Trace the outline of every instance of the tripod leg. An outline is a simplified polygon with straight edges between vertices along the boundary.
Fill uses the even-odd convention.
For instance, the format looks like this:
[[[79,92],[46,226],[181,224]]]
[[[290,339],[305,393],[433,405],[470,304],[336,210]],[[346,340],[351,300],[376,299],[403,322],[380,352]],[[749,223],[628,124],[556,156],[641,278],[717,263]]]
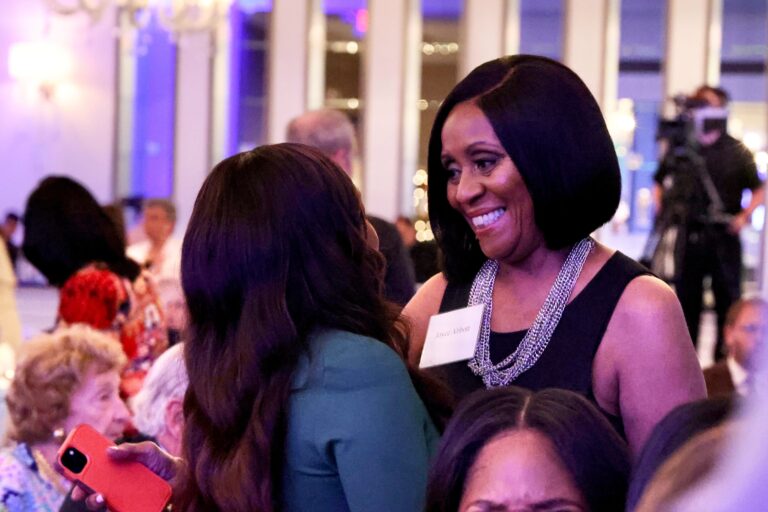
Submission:
[[[702,252],[702,248],[697,237],[697,233],[691,233],[685,246],[679,276],[676,283],[676,290],[694,345],[697,346],[699,331],[700,318],[702,310],[703,279],[706,273],[705,256]]]
[[[730,307],[741,295],[740,287],[741,281],[741,249],[739,237],[728,233],[724,233],[712,238],[716,254],[712,270],[712,287],[715,300],[715,308],[717,315],[718,334],[715,355],[715,360],[725,358],[723,331],[727,312]]]

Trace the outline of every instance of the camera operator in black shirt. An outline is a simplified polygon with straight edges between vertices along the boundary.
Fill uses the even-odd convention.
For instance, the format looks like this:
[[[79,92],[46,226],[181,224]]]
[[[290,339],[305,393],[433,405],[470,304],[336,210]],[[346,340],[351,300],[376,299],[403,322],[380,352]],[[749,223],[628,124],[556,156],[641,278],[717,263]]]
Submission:
[[[723,358],[723,342],[722,335],[726,312],[741,295],[741,248],[739,232],[748,222],[753,210],[764,201],[764,186],[759,179],[753,155],[743,144],[726,133],[727,95],[722,89],[702,85],[693,96],[684,100],[682,108],[687,127],[677,141],[670,139],[670,147],[654,177],[654,197],[658,213],[657,220],[667,224],[678,223],[680,240],[675,246],[677,267],[671,280],[680,299],[692,339],[696,342],[699,332],[699,323],[702,307],[703,278],[710,275],[717,317],[718,335],[715,358]],[[742,192],[746,189],[753,191],[750,203],[744,210],[741,205]]]

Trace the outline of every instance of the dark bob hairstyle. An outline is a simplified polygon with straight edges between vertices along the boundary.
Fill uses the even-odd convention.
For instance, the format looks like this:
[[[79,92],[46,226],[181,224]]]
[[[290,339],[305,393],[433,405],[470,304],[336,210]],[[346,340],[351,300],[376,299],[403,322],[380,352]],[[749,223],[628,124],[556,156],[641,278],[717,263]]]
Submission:
[[[444,256],[443,263],[445,275],[450,282],[470,281],[486,259],[465,219],[449,205],[446,192],[448,175],[441,164],[442,132],[446,119],[457,104],[471,100],[484,112],[502,145],[521,174],[533,201],[535,221],[550,249],[559,249],[572,245],[612,218],[620,199],[620,172],[614,147],[598,104],[582,80],[571,70],[558,62],[539,56],[519,55],[500,58],[480,65],[455,86],[438,111],[430,136],[428,158],[429,184],[428,196],[430,221]]]
[[[426,512],[457,512],[470,470],[483,447],[497,436],[513,430],[526,429],[533,430],[547,437],[592,511],[623,510],[630,467],[628,450],[625,443],[595,406],[579,394],[562,389],[548,389],[534,393],[522,388],[512,386],[475,392],[463,401],[448,425],[429,476]]]
[[[123,239],[116,225],[87,189],[77,182],[65,176],[49,176],[41,181],[28,198],[24,215],[25,221],[25,231],[22,249],[25,256],[46,278],[50,284],[59,287],[78,270],[90,263],[102,263],[119,276],[133,280],[139,275],[140,267],[126,256]]]

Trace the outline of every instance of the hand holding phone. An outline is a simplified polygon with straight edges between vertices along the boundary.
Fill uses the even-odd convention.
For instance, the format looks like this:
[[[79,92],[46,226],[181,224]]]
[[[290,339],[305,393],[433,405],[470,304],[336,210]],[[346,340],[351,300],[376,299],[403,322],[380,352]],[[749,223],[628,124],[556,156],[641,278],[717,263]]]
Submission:
[[[66,476],[92,491],[103,496],[109,509],[118,512],[161,512],[171,496],[171,488],[168,483],[141,463],[133,461],[116,461],[108,456],[107,449],[115,444],[87,425],[80,425],[72,431],[59,449],[58,460]]]

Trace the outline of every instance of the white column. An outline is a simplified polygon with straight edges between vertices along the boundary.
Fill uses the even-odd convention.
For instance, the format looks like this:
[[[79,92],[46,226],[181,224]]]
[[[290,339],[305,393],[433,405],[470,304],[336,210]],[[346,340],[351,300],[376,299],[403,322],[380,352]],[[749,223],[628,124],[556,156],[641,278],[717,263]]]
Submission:
[[[722,0],[667,0],[667,30],[666,39],[667,43],[664,70],[664,96],[668,97],[681,93],[689,94],[703,84],[716,85],[719,81],[719,71],[722,22]],[[666,114],[672,114],[673,106],[668,101]]]
[[[502,53],[505,55],[513,55],[520,53],[521,23],[521,13],[520,4],[521,0],[506,0],[505,4],[504,21],[504,35]]]
[[[706,60],[706,80],[708,84],[719,84],[720,80],[720,69],[722,50],[723,10],[723,0],[709,0],[709,4],[707,13],[708,17],[708,40]]]
[[[178,211],[177,234],[181,234],[185,229],[200,187],[208,173],[211,156],[211,107],[212,77],[212,36],[207,33],[183,35],[179,42],[177,53],[176,105],[174,167],[174,201]]]
[[[369,0],[369,26],[365,42],[363,122],[363,196],[368,212],[392,221],[400,212],[410,211],[411,199],[404,177],[412,175],[416,171],[418,135],[418,102],[420,83],[421,28],[420,0]]]
[[[459,78],[464,77],[477,66],[487,61],[506,55],[519,53],[520,39],[520,0],[465,0],[461,24],[461,37],[459,59]]]
[[[137,30],[129,23],[129,16],[126,12],[122,12],[119,17],[120,35],[118,41],[118,66],[116,110],[116,139],[114,187],[115,197],[120,198],[131,195],[131,180],[133,161],[134,106],[136,83],[136,40]]]
[[[421,94],[423,23],[421,8],[421,0],[411,1],[407,4],[406,23],[406,43],[404,59],[403,111],[403,124],[402,139],[403,147],[399,183],[400,197],[398,214],[411,216],[413,211],[413,189],[412,180],[419,164],[419,149],[421,118],[420,111],[417,107]]]
[[[232,135],[230,131],[230,104],[232,92],[237,90],[236,84],[232,84],[231,76],[232,70],[232,58],[240,58],[232,55],[232,31],[230,18],[226,17],[219,21],[213,36],[211,71],[212,75],[211,82],[211,108],[210,113],[211,141],[210,160],[207,165],[211,167],[229,155],[228,141]]]
[[[318,8],[322,14],[319,0],[281,0],[273,2],[269,39],[268,89],[267,140],[272,143],[284,141],[286,127],[290,120],[306,111],[310,107],[309,100],[311,96],[313,107],[320,107],[317,99],[318,81],[324,77],[322,72],[318,73],[315,65],[310,75],[310,38],[314,42],[313,51],[317,50],[316,45],[320,44],[324,53],[325,36],[319,43],[318,33],[324,34],[324,30],[315,26],[323,16],[318,16]]]
[[[459,63],[459,78],[464,77],[477,66],[487,61],[500,57],[504,52],[505,47],[504,40],[505,0],[465,0],[461,24]]]
[[[326,25],[326,18],[321,0],[309,1],[308,12],[309,19],[308,36],[307,77],[306,98],[306,109],[311,110],[323,107],[325,98],[325,61],[327,36]]]
[[[619,21],[620,7],[619,0],[565,0],[563,62],[577,73],[586,84],[597,100],[606,115],[612,113],[617,94],[618,80]]]

